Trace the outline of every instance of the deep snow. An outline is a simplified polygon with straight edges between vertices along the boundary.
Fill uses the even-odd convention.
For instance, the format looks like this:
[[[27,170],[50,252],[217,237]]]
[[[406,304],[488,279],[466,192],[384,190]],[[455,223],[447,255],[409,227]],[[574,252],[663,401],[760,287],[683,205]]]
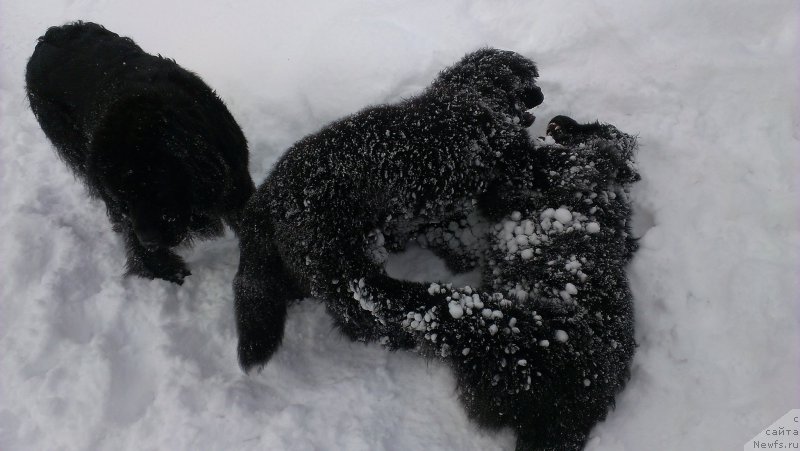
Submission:
[[[638,347],[631,381],[608,420],[594,428],[589,450],[739,450],[744,442],[792,408],[800,407],[799,210],[798,5],[794,0],[637,2],[385,1],[234,2],[64,1],[0,2],[0,368],[0,449],[281,449],[304,450],[509,449],[514,435],[477,430],[464,416],[448,369],[408,353],[388,353],[377,345],[363,346],[339,337],[319,304],[307,301],[291,309],[285,344],[261,375],[244,376],[236,366],[231,283],[239,256],[233,235],[183,251],[194,273],[183,286],[121,277],[124,254],[99,202],[92,202],[56,156],[28,108],[23,89],[24,63],[46,27],[77,19],[93,20],[134,39],[148,52],[165,54],[202,76],[226,102],[250,141],[253,179],[260,182],[284,148],[330,121],[372,103],[392,101],[420,91],[444,67],[482,44],[515,50],[538,62],[545,99],[531,133],[539,135],[550,116],[565,113],[584,121],[598,118],[640,135],[639,168],[644,179],[632,188],[641,247],[629,269],[636,305]],[[442,265],[417,249],[391,261],[393,275],[433,281],[448,276]]]

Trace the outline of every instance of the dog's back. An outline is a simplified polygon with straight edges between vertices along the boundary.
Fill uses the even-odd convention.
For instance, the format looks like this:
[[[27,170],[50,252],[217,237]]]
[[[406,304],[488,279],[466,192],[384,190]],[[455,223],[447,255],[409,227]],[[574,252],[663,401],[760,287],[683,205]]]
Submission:
[[[128,70],[127,65],[147,56],[131,39],[121,37],[97,24],[80,22],[57,27],[52,27],[40,38],[26,68],[26,87],[31,107],[46,134],[73,170],[83,173],[83,155],[89,131],[87,125],[102,108],[99,101],[115,97],[109,93],[125,78],[119,75]]]
[[[72,169],[81,174],[85,173],[84,162],[88,145],[111,112],[116,110],[116,118],[127,121],[145,114],[142,103],[163,111],[151,119],[172,115],[184,116],[190,111],[195,120],[204,121],[194,132],[203,134],[232,166],[247,168],[246,142],[238,126],[220,99],[198,76],[182,68],[174,60],[148,54],[130,39],[116,34],[97,24],[78,22],[51,28],[40,38],[26,69],[26,84],[31,107],[46,134]],[[114,125],[117,134],[119,125]]]
[[[118,36],[97,24],[85,23],[77,23],[58,27],[52,27],[40,38],[35,50],[27,65],[26,81],[33,108],[37,107],[36,101],[42,98],[79,111],[94,99],[91,93],[107,88],[114,83],[120,71],[126,71],[125,65],[134,63],[145,54],[132,40]]]

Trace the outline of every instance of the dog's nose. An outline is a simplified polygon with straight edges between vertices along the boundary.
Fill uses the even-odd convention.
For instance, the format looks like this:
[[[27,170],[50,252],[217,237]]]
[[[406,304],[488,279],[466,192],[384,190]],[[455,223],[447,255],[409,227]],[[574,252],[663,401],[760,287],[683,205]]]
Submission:
[[[523,93],[523,101],[526,108],[532,108],[541,104],[544,99],[544,95],[539,87],[532,87],[534,88],[526,89]]]

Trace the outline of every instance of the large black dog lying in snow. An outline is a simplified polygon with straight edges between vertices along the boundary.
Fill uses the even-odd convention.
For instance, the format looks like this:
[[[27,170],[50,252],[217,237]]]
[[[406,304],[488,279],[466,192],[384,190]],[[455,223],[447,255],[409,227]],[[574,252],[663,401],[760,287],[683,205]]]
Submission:
[[[561,115],[548,124],[548,143],[537,148],[540,179],[532,184],[523,183],[500,194],[505,199],[514,199],[515,211],[487,227],[471,217],[448,229],[453,253],[480,257],[483,264],[483,283],[479,289],[431,284],[430,294],[448,296],[433,307],[421,305],[408,311],[402,325],[414,336],[420,353],[449,362],[455,370],[460,395],[471,417],[486,426],[512,426],[518,433],[517,449],[581,450],[593,425],[604,417],[627,380],[634,349],[632,297],[624,270],[637,245],[629,233],[631,213],[627,190],[639,177],[632,160],[637,141],[608,124],[581,124]],[[357,292],[359,299],[381,304],[381,308],[373,308],[377,322],[395,320],[397,309],[372,296],[367,285]],[[443,235],[439,228],[427,232],[427,241],[439,241]]]
[[[382,264],[388,250],[398,249],[429,224],[438,224],[472,206],[472,199],[500,190],[519,169],[528,167],[533,148],[525,129],[535,119],[527,110],[540,104],[544,98],[534,79],[539,75],[533,62],[513,52],[485,48],[469,55],[442,72],[421,95],[394,105],[372,107],[331,124],[291,146],[247,204],[240,236],[241,262],[234,282],[239,361],[245,370],[265,364],[282,341],[288,300],[310,294],[324,298],[337,326],[350,338],[367,341],[378,339],[393,349],[414,346],[412,337],[401,328],[402,317],[377,323],[369,305],[353,301],[352,284],[368,285],[377,297],[379,292],[393,307],[406,311],[421,306],[420,302],[437,303],[425,284],[394,280],[385,274]]]
[[[198,76],[180,67],[172,60],[147,54],[129,38],[121,37],[96,24],[80,22],[50,29],[41,37],[27,66],[26,81],[30,104],[43,130],[72,171],[83,180],[92,195],[104,200],[113,227],[123,235],[127,251],[128,273],[180,283],[190,273],[181,258],[168,248],[195,239],[222,233],[222,218],[237,231],[242,207],[255,189],[248,172],[248,153],[246,141],[239,127],[221,100]]]

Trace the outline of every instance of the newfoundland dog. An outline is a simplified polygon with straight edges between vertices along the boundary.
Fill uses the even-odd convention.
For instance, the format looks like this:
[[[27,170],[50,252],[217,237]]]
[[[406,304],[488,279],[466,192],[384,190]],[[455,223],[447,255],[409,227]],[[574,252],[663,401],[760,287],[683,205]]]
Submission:
[[[478,197],[489,204],[514,175],[525,172],[535,151],[526,130],[535,120],[528,110],[543,102],[543,94],[535,82],[539,72],[533,62],[514,52],[485,48],[465,56],[461,61],[443,71],[423,93],[396,104],[373,106],[335,122],[296,143],[287,151],[247,204],[240,234],[240,263],[234,283],[239,362],[245,370],[265,365],[282,340],[288,301],[308,295],[323,298],[338,328],[353,340],[378,341],[393,349],[415,346],[413,338],[401,328],[404,316],[391,317],[378,311],[385,309],[403,313],[425,304],[435,305],[439,299],[429,294],[427,284],[396,280],[386,275],[383,266],[388,252],[402,248],[408,240],[431,225],[444,223],[474,209]],[[447,258],[450,249],[443,245],[435,250]]]
[[[505,199],[514,199],[514,209],[506,212],[506,216],[489,224],[470,220],[457,227],[448,227],[454,254],[477,255],[481,263],[483,279],[480,287],[458,287],[434,283],[429,286],[430,294],[447,297],[434,306],[421,305],[406,312],[403,324],[421,354],[450,363],[454,370],[460,396],[470,416],[482,425],[492,427],[510,426],[518,432],[517,450],[581,450],[592,427],[605,416],[628,378],[634,347],[633,299],[624,270],[637,246],[630,232],[631,207],[628,192],[630,185],[639,179],[633,160],[637,140],[608,124],[579,124],[566,116],[558,116],[548,123],[548,136],[536,150],[540,180],[535,186],[522,183],[500,194]],[[385,306],[375,317],[374,322],[393,321],[398,314],[392,306]],[[435,241],[441,234],[428,232],[427,241]]]
[[[40,39],[26,69],[27,92],[31,107],[43,130],[67,165],[86,185],[91,195],[104,201],[114,229],[123,235],[127,252],[127,269],[129,273],[148,278],[158,278],[181,284],[189,272],[181,258],[169,249],[175,245],[222,233],[222,219],[237,232],[241,218],[241,210],[255,188],[248,172],[248,153],[246,141],[239,127],[221,100],[198,76],[180,67],[175,61],[146,53],[129,38],[121,37],[94,23],[79,22],[49,29]]]

